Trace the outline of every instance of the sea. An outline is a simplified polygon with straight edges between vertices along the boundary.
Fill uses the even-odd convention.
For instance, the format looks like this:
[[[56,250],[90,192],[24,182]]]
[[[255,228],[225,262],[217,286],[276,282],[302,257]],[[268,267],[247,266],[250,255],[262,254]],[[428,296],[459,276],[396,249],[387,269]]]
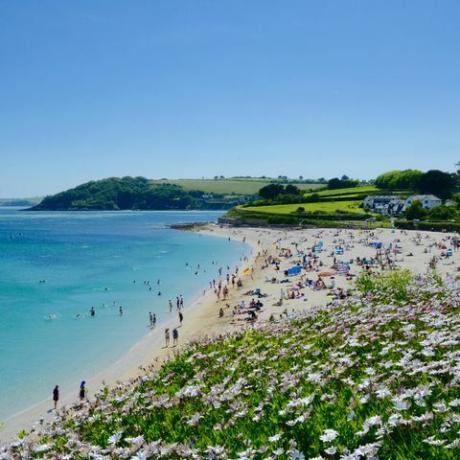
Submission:
[[[222,213],[194,211],[190,212],[161,211],[135,212],[35,212],[0,207],[0,421],[50,397],[53,386],[58,383],[62,388],[77,388],[80,381],[91,377],[117,360],[149,331],[149,311],[156,314],[158,327],[170,317],[168,301],[182,293],[186,307],[199,297],[211,279],[218,277],[218,269],[228,265],[233,268],[249,253],[249,247],[241,242],[168,228],[170,224],[193,222],[215,222]],[[91,306],[95,308],[95,317],[90,316]],[[118,312],[121,304],[123,315]]]

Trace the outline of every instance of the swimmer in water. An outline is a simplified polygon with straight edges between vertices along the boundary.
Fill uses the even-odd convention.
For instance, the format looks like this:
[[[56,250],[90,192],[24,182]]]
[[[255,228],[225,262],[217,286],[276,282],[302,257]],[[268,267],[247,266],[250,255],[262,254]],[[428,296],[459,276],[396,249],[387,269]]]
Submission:
[[[123,316],[123,308],[120,304],[119,311],[119,315],[122,316]]]

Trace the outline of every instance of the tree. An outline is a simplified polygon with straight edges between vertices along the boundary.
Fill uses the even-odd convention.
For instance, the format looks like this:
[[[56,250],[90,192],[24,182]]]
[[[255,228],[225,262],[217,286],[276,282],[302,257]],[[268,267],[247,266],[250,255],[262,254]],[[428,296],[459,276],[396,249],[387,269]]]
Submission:
[[[275,198],[279,195],[284,192],[284,186],[280,184],[271,183],[263,187],[259,190],[259,196],[267,200],[271,200]]]
[[[355,180],[349,179],[344,180],[342,179],[337,178],[333,178],[328,181],[328,188],[331,189],[336,189],[353,187],[357,186],[359,182]]]
[[[296,195],[300,193],[300,189],[294,185],[290,184],[288,185],[287,185],[284,191],[284,193],[294,195]]]
[[[421,176],[417,186],[418,190],[422,193],[430,193],[435,195],[442,199],[450,197],[455,190],[456,184],[456,179],[454,175],[450,173],[445,172],[438,170],[430,170]]]
[[[423,207],[421,201],[417,200],[415,200],[405,211],[405,215],[408,220],[421,219],[422,219],[427,216],[427,212]]]
[[[417,190],[418,182],[423,174],[421,171],[412,169],[407,169],[405,170],[395,170],[387,172],[378,176],[375,180],[375,185],[380,188],[388,190]]]
[[[455,207],[456,206],[449,206],[441,205],[443,206],[438,206],[434,208],[429,211],[429,215],[430,219],[435,220],[449,220],[454,219],[457,215],[457,211]]]

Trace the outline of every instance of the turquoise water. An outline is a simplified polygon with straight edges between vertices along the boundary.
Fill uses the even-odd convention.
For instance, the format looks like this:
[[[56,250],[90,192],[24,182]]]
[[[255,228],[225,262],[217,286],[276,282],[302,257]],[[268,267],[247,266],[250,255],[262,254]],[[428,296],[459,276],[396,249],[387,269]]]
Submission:
[[[118,358],[148,331],[149,312],[155,312],[159,322],[169,319],[168,299],[183,293],[186,307],[199,295],[213,277],[217,279],[219,267],[229,264],[232,268],[249,249],[239,242],[167,229],[165,225],[178,222],[215,221],[220,212],[29,212],[0,208],[0,385],[0,420],[50,396],[53,385],[60,384],[63,389],[76,387],[81,379],[87,379]],[[97,315],[92,319],[88,313],[93,305]],[[120,317],[118,311],[120,303],[125,313]],[[199,264],[201,268],[197,276],[194,268]],[[151,290],[143,283],[150,280]]]

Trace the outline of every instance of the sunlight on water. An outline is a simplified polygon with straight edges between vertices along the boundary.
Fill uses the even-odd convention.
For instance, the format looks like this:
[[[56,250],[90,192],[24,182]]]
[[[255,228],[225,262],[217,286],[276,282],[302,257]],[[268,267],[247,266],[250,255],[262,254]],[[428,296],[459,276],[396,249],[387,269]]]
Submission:
[[[0,420],[47,397],[56,382],[64,388],[90,376],[114,361],[147,332],[149,312],[156,312],[159,321],[169,319],[168,299],[183,293],[187,304],[199,295],[210,279],[217,276],[218,267],[225,264],[235,265],[248,248],[237,242],[167,229],[168,224],[180,222],[215,221],[220,214],[215,212],[78,212],[32,213],[0,208],[0,380],[2,387],[0,394]],[[97,316],[90,318],[89,311],[94,305]],[[121,318],[117,311],[121,304],[124,312]],[[152,290],[143,283],[149,279]],[[197,263],[202,269],[195,275]]]

